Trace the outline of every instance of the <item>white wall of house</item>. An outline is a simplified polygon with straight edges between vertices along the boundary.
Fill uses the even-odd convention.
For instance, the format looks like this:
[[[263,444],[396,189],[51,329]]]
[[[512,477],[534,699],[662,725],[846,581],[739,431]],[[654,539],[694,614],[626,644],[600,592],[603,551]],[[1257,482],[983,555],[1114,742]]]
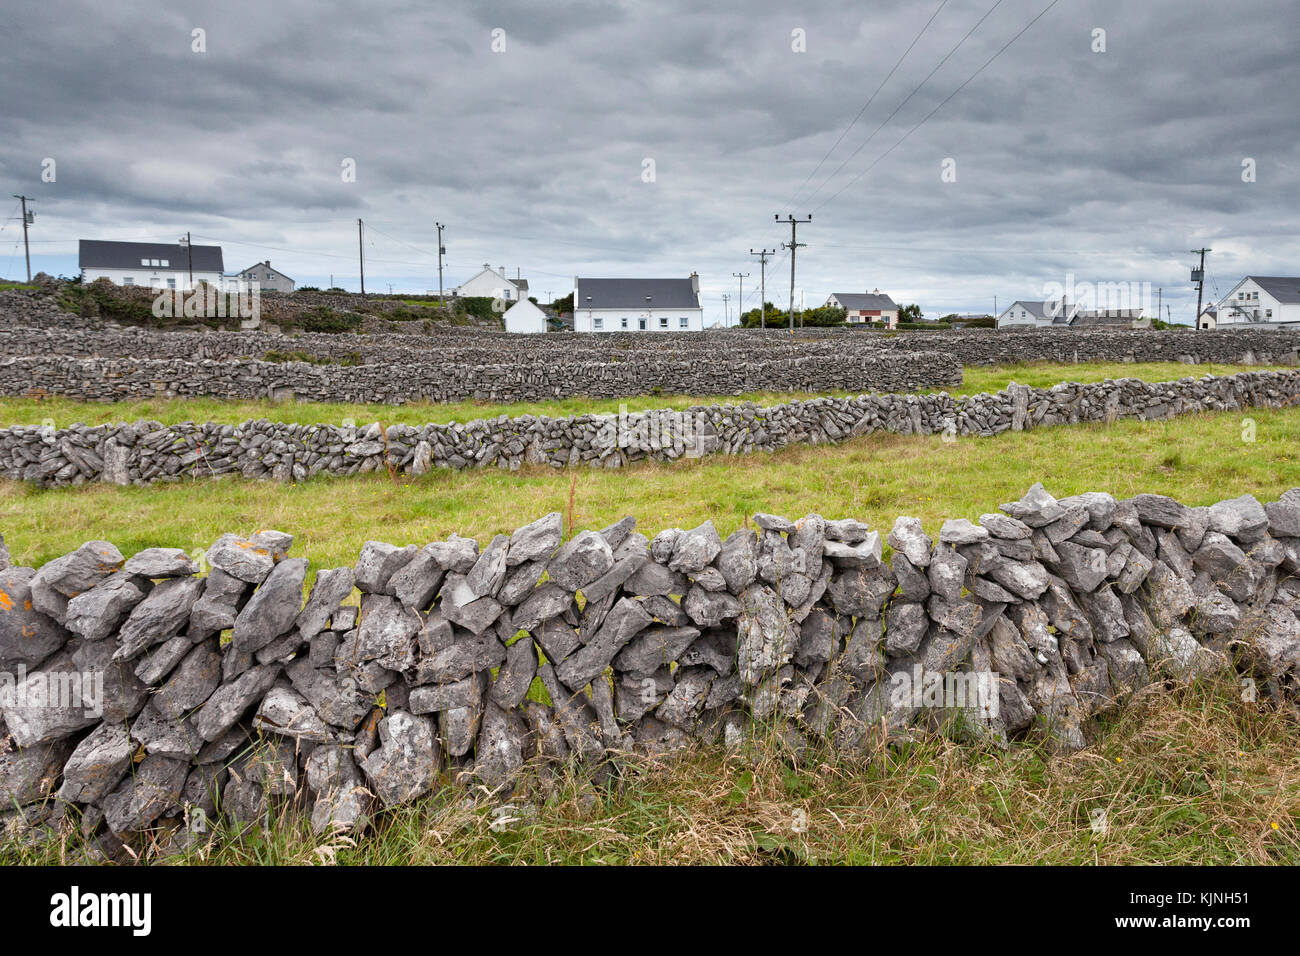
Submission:
[[[118,286],[138,286],[147,288],[188,290],[192,288],[188,269],[180,270],[142,265],[138,268],[121,269],[115,268],[83,268],[82,273],[82,283],[89,283],[105,277]],[[193,273],[194,286],[204,281],[219,288],[224,288],[223,274],[213,271],[201,271],[196,269]]]
[[[846,310],[846,321],[850,324],[860,324],[884,322],[888,328],[893,329],[897,327],[898,321],[898,312],[894,310],[851,310]]]
[[[1040,318],[1025,308],[1021,303],[1017,302],[1003,312],[997,319],[997,326],[1001,328],[1007,326],[1038,327],[1051,326],[1052,322],[1051,318]]]
[[[578,332],[665,331],[702,331],[704,327],[703,309],[682,309],[676,310],[654,309],[649,310],[591,309],[577,308],[574,313],[574,329]]]
[[[1217,305],[1217,325],[1210,319],[1209,327],[1225,328],[1258,327],[1266,328],[1300,324],[1300,303],[1282,303],[1248,276],[1231,290]],[[1199,327],[1207,327],[1207,316],[1202,316]]]
[[[511,306],[504,314],[503,318],[506,332],[518,334],[528,334],[545,333],[547,329],[547,322],[545,312],[526,298]]]
[[[513,302],[527,299],[514,284],[501,271],[485,266],[481,271],[456,288],[455,294],[461,297],[483,297],[498,298]]]

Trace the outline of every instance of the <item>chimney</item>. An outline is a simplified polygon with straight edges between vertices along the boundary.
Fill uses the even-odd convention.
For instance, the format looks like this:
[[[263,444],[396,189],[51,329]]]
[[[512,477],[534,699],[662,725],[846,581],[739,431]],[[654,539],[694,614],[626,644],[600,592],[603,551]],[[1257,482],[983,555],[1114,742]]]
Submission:
[[[504,278],[506,274],[505,271],[505,266],[501,265],[498,270],[501,276]]]
[[[692,289],[693,293],[698,296],[700,290],[699,283],[699,277],[698,273],[693,271],[690,276]]]

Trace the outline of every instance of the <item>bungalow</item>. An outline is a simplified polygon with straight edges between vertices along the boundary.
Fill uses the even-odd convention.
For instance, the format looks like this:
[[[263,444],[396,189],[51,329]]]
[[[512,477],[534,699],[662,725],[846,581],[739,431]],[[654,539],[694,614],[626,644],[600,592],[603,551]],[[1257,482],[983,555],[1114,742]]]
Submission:
[[[699,275],[693,272],[688,278],[575,278],[574,305],[574,329],[578,332],[657,331],[702,331],[704,326],[699,291]]]
[[[1300,277],[1246,276],[1216,306],[1209,309],[1198,319],[1197,327],[1201,329],[1228,328],[1290,329],[1300,328]]]
[[[79,267],[83,283],[89,283],[103,277],[120,286],[142,286],[155,289],[173,289],[188,290],[204,281],[219,289],[223,288],[224,267],[221,246],[187,246],[180,243],[158,243],[79,240]]]
[[[898,323],[898,314],[899,308],[889,295],[880,293],[878,289],[870,293],[835,293],[828,298],[826,305],[847,310],[846,320],[850,324],[877,323],[883,322],[887,328],[896,328]]]
[[[1017,300],[997,318],[997,329],[1055,328],[1076,329],[1126,329],[1138,327],[1147,322],[1141,307],[1083,310],[1077,304],[1061,300],[1050,300],[1039,302],[1030,302]]]

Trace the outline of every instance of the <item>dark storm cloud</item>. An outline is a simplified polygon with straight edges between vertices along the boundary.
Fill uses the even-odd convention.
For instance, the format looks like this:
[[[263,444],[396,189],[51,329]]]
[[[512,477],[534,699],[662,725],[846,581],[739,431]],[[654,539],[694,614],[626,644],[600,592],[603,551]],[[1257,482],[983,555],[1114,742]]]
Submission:
[[[830,292],[879,287],[934,312],[982,309],[1035,294],[1072,271],[1080,281],[1149,281],[1186,312],[1188,248],[1212,245],[1211,274],[1223,293],[1241,274],[1300,272],[1295,228],[1300,160],[1290,94],[1300,86],[1291,16],[1282,2],[1062,0],[946,104],[949,96],[1048,4],[1047,0],[950,0],[852,130],[846,127],[940,3],[868,3],[755,1],[742,4],[553,2],[289,3],[60,4],[30,5],[0,36],[1,174],[11,189],[37,198],[36,256],[74,253],[76,238],[170,237],[188,229],[230,245],[228,261],[270,257],[293,275],[342,277],[351,269],[357,216],[370,222],[368,273],[419,289],[434,284],[432,222],[446,221],[450,282],[488,261],[538,277],[532,287],[560,294],[575,273],[702,274],[711,318],[737,270],[756,274],[745,286],[749,305],[758,270],[747,249],[788,240],[771,215],[815,211],[814,224],[800,231],[799,285],[813,305]],[[784,301],[788,279],[783,261],[770,271],[769,299]],[[58,162],[57,183],[39,181],[46,156]],[[1258,162],[1258,183],[1241,182],[1244,157]],[[1094,28],[1106,29],[1107,53],[1090,51]],[[194,28],[206,30],[207,53],[190,51]],[[956,161],[957,182],[940,182],[941,162]],[[356,183],[340,178],[345,159],[356,162]],[[795,30],[806,35],[807,52],[791,50]],[[641,181],[644,161],[654,160],[655,182]],[[2,265],[15,230],[0,232]]]

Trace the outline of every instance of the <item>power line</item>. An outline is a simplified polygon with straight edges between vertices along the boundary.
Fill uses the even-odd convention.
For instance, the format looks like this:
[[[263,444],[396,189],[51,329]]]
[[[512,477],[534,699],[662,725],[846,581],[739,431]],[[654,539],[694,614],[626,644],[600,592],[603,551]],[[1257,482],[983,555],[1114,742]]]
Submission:
[[[826,153],[797,189],[787,205],[794,206],[795,200],[816,174],[862,116],[875,100],[879,94],[947,4],[948,0],[941,0],[937,8],[869,98]]]
[[[813,192],[808,198],[808,202],[838,174],[867,145],[873,140],[877,133],[895,117],[902,109],[920,90],[947,62],[1001,4],[1004,0],[996,0],[985,13],[896,108],[872,132],[865,141],[856,148]]]
[[[827,200],[817,207],[819,209],[836,198],[884,159],[956,96],[1045,15],[1061,1],[1052,0],[1049,4],[1023,28],[987,60],[968,78],[897,141],[866,168],[847,183]]]

